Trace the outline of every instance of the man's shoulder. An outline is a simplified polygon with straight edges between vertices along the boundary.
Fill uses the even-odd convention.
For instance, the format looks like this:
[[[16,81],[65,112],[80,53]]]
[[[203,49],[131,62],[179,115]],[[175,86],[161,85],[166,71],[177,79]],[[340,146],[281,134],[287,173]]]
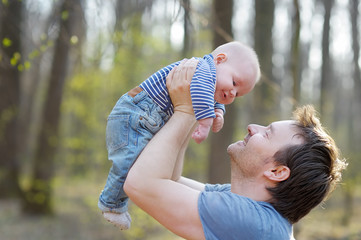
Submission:
[[[292,230],[292,226],[273,208],[271,204],[264,202],[259,202],[249,198],[235,194],[229,191],[205,191],[200,194],[198,205],[199,213],[204,229],[207,229],[208,233],[217,235],[226,231],[230,231],[237,236],[247,233],[245,236],[253,236],[248,239],[263,239],[262,237],[269,234],[269,236],[288,236]],[[269,238],[273,240],[278,238]],[[217,222],[216,226],[213,225]]]

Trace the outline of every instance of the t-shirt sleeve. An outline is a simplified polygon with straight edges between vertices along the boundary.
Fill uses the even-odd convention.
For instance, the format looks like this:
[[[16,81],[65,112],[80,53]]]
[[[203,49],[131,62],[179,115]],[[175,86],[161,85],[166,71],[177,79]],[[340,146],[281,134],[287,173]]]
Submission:
[[[223,115],[225,115],[226,111],[225,106],[224,105],[217,102],[215,102],[215,109],[221,109],[223,111]]]
[[[231,189],[231,184],[206,184],[205,187],[205,191],[214,192],[212,191],[217,192],[230,191]]]

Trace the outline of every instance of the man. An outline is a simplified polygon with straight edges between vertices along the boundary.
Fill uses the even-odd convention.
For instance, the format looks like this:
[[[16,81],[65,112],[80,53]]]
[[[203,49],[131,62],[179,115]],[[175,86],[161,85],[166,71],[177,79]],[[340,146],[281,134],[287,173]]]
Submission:
[[[292,224],[296,222],[322,201],[340,179],[342,170],[346,165],[345,161],[338,160],[338,151],[333,141],[322,128],[311,107],[302,108],[296,112],[296,120],[292,120],[275,122],[266,127],[255,125],[248,125],[248,134],[244,140],[231,144],[227,150],[231,160],[231,185],[205,185],[196,181],[181,177],[184,154],[196,122],[193,114],[189,91],[189,83],[197,63],[192,59],[181,63],[167,78],[167,85],[175,111],[168,123],[158,132],[143,151],[130,171],[125,183],[125,191],[132,201],[171,231],[180,236],[187,239],[292,239]]]

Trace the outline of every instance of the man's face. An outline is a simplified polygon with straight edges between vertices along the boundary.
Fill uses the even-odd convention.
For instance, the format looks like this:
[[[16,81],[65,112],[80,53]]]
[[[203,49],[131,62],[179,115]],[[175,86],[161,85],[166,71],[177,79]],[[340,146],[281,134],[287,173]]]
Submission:
[[[296,127],[292,124],[296,122],[289,120],[283,121],[274,122],[267,126],[263,126],[252,124],[248,126],[248,134],[244,139],[230,145],[227,150],[232,162],[238,165],[240,171],[247,177],[255,176],[259,174],[262,174],[265,168],[269,167],[268,164],[273,163],[273,157],[276,152],[287,145],[301,144],[303,141],[301,137],[297,135]]]

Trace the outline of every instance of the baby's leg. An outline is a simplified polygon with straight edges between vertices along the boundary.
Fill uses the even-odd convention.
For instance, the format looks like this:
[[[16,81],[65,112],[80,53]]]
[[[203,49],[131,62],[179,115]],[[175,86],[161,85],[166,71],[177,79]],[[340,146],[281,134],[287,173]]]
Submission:
[[[145,92],[142,92],[131,98],[128,94],[123,95],[114,108],[108,119],[107,130],[107,141],[108,157],[113,163],[109,173],[106,185],[99,198],[98,206],[104,214],[104,218],[123,229],[129,228],[131,219],[128,213],[128,198],[123,188],[126,177],[131,167],[141,152],[154,135],[164,124],[168,118]]]
[[[106,139],[107,141],[108,157],[112,162],[112,166],[109,172],[106,184],[99,198],[98,205],[106,219],[123,230],[130,228],[131,219],[128,212],[128,198],[123,188],[126,177],[132,165],[144,147],[139,145],[135,144],[138,140],[138,134],[134,127],[136,121],[135,120],[136,116],[128,114],[125,110],[122,115],[111,114],[108,119]]]

